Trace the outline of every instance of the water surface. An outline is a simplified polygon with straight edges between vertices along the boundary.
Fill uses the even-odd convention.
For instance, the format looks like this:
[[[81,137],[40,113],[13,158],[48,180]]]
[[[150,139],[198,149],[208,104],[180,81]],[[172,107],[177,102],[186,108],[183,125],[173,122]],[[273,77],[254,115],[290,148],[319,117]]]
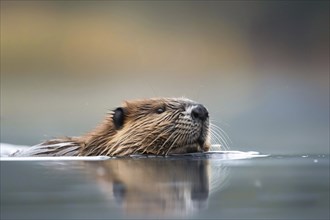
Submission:
[[[232,152],[227,154],[221,153],[197,154],[175,157],[141,157],[108,159],[103,157],[95,160],[59,160],[9,161],[2,157],[1,166],[1,219],[116,219],[139,218],[165,218],[226,219],[230,218],[249,219],[329,219],[329,155],[270,155],[266,157],[253,152],[239,153]]]

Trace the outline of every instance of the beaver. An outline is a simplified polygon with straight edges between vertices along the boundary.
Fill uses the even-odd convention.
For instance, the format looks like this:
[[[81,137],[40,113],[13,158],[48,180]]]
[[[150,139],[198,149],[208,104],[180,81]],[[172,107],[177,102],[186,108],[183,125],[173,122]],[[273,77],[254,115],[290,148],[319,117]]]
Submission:
[[[80,137],[65,137],[46,141],[38,145],[33,146],[25,150],[14,153],[13,156],[101,156],[119,157],[135,154],[148,154],[164,156],[166,155],[208,151],[210,149],[209,114],[207,109],[201,104],[186,98],[151,98],[145,99],[126,101],[119,107],[108,113],[103,122],[90,132]]]

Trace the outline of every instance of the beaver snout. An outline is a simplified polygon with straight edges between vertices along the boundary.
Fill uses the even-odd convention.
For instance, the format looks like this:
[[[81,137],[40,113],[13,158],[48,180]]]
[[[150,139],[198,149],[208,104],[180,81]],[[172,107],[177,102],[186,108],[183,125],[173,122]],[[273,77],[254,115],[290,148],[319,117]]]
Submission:
[[[198,120],[204,121],[208,118],[209,114],[207,110],[203,105],[199,104],[197,106],[192,109],[191,114],[192,118],[195,120],[200,119]]]

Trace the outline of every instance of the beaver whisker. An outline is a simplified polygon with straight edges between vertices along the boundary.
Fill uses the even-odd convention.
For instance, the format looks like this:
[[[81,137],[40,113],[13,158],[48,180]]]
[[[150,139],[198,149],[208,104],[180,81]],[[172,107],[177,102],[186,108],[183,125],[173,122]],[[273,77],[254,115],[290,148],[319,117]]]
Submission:
[[[180,135],[177,136],[173,138],[174,140],[167,151],[168,153],[174,145],[178,139]],[[166,153],[165,153],[164,149],[165,151],[164,147],[163,149],[164,143],[161,148],[160,146],[159,149],[157,152],[157,154],[159,154],[161,149],[165,154],[166,155],[168,154]],[[174,133],[172,133],[169,139],[167,140],[169,140]]]
[[[149,147],[152,147],[155,142],[162,136],[166,135],[167,137],[168,132],[172,131],[173,129],[173,127],[170,127],[168,128],[158,135],[145,149],[142,153],[142,154],[146,152],[147,152],[148,149],[149,151]],[[142,146],[138,149],[143,148],[143,146]]]
[[[223,146],[221,139],[220,141],[216,134],[214,134],[214,131],[210,130],[210,132],[211,136],[210,134],[212,146],[215,145],[220,145],[220,146],[225,148],[224,145]]]
[[[215,140],[215,142],[217,142],[221,144],[223,146],[227,148],[229,148],[229,144],[228,143],[220,133],[217,133],[219,132],[213,129],[211,129],[210,132],[211,135],[211,139]]]
[[[151,152],[153,152],[158,148],[157,152],[155,153],[158,154],[159,154],[159,151],[162,150],[163,150],[163,148],[168,141],[171,140],[173,135],[175,135],[175,132],[172,132],[169,136],[161,146],[157,145],[153,145],[155,146],[151,149]]]
[[[211,130],[211,137],[212,135],[212,134],[217,137],[218,141],[219,139],[222,140],[218,142],[224,147],[224,150],[229,150],[229,145],[225,138],[219,133],[215,130]]]
[[[176,134],[176,132],[173,132],[166,140],[162,145],[163,146],[160,146],[158,151],[157,150],[157,154],[158,152],[161,148],[162,150],[163,148],[167,142],[171,140],[173,135],[174,137]],[[156,145],[153,149],[156,147],[157,147]]]
[[[211,129],[210,132],[212,140],[219,144],[220,144],[224,147],[227,147],[227,144],[226,143],[221,136],[216,130]]]
[[[215,129],[219,131],[223,136],[224,134],[225,141],[226,139],[228,144],[228,142],[232,143],[232,141],[228,135],[221,127],[214,124],[215,123],[210,122],[210,126]]]
[[[165,155],[169,155],[168,154],[173,147],[174,145],[175,147],[175,143],[180,139],[182,139],[182,134],[179,134],[174,140],[172,144],[169,148],[165,154]]]
[[[211,128],[210,132],[211,134],[211,138],[216,138],[214,139],[218,141],[218,143],[219,143],[226,149],[224,150],[228,150],[229,147],[228,146],[226,142],[225,140],[224,142],[224,140],[220,134],[215,131],[217,130],[212,130]]]
[[[222,144],[222,140],[218,137],[218,133],[212,129],[210,130],[211,136],[211,138],[212,142],[216,142],[216,144]]]
[[[143,146],[139,148],[134,152],[136,152],[140,150],[140,148],[145,148],[142,152],[142,154],[146,152],[148,152],[150,146],[151,148],[155,142],[161,137],[163,136],[167,136],[168,134],[168,132],[173,131],[174,127],[173,126],[169,126],[171,127],[167,127],[164,131],[159,132],[157,129],[148,134],[141,142],[144,142],[147,138],[153,134],[158,133],[160,134],[151,142],[149,144],[147,147],[143,147]],[[172,115],[164,115],[166,116],[161,119],[166,120],[172,119],[176,117],[177,117],[180,112],[181,111],[177,111]],[[171,136],[170,134],[170,136],[164,143],[161,147],[162,148],[170,138]],[[156,124],[156,125],[161,124],[161,121]],[[153,151],[156,146],[154,146],[154,148],[150,151]]]

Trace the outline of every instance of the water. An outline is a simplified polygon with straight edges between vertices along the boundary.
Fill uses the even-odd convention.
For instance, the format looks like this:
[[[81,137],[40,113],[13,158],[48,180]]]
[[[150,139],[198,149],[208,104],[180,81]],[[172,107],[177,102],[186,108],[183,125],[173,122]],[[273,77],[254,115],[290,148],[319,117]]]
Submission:
[[[152,218],[227,219],[329,219],[329,155],[273,155],[265,156],[252,152],[243,153],[235,152],[224,153],[196,154],[177,157],[153,157],[149,158],[137,157],[122,159],[93,158],[93,160],[83,160],[75,161],[68,158],[61,160],[8,161],[4,157],[1,163],[1,219],[107,219]]]

